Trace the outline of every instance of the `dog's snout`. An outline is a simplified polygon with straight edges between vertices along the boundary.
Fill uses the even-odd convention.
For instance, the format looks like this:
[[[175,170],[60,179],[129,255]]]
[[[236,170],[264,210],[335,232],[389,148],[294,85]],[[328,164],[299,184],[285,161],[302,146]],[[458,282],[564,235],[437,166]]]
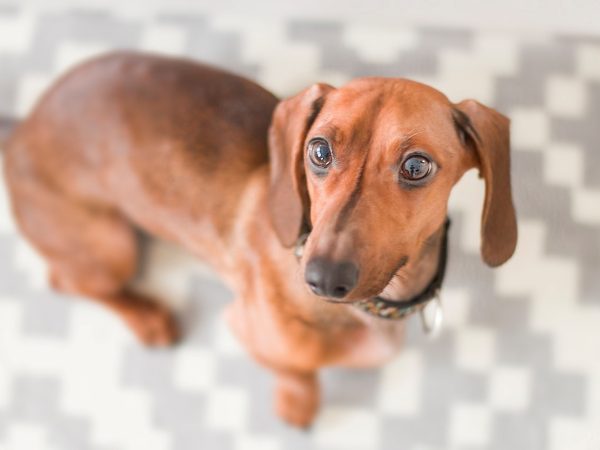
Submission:
[[[344,298],[355,286],[358,279],[358,267],[353,262],[347,261],[336,262],[328,260],[324,258],[314,258],[309,261],[306,267],[305,274],[305,280],[310,288],[316,295],[333,298]]]

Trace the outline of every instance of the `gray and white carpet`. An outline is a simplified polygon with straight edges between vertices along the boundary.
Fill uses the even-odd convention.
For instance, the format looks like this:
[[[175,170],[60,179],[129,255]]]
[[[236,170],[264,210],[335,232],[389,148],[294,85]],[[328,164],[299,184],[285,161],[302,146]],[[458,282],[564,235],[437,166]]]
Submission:
[[[19,236],[9,214],[4,188],[0,186],[0,450],[143,450],[472,449],[600,449],[600,79],[600,40],[572,37],[530,37],[436,29],[403,29],[334,22],[256,20],[244,17],[157,12],[140,16],[95,10],[37,12],[8,7],[0,10],[0,112],[24,115],[45,87],[68,67],[89,56],[114,48],[134,48],[187,56],[222,66],[253,78],[280,95],[289,95],[318,80],[338,84],[361,75],[403,76],[423,81],[443,90],[454,102],[472,96],[512,117],[513,177],[521,236],[515,257],[499,270],[486,269],[477,254],[483,184],[474,172],[466,175],[452,195],[451,261],[443,295],[447,319],[445,330],[436,341],[423,338],[413,317],[407,347],[392,363],[376,371],[330,369],[322,372],[325,396],[322,412],[310,432],[293,430],[280,423],[271,410],[272,378],[243,352],[226,329],[219,313],[231,296],[217,278],[184,253],[161,242],[150,245],[142,286],[172,302],[187,326],[183,344],[171,350],[151,351],[140,347],[115,317],[90,303],[54,294],[46,285],[44,264]]]

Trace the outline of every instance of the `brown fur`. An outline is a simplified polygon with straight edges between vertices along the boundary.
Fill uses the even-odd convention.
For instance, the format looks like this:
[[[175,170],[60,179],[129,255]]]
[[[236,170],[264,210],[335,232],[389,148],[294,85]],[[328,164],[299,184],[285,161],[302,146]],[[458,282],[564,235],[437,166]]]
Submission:
[[[286,421],[303,427],[311,422],[319,405],[318,368],[331,364],[364,367],[380,364],[394,354],[402,340],[404,322],[388,322],[367,316],[350,305],[329,303],[309,292],[303,280],[303,267],[312,256],[354,260],[361,270],[358,282],[345,302],[383,293],[397,299],[419,293],[434,275],[449,192],[467,169],[478,167],[487,184],[482,229],[482,256],[489,265],[499,265],[511,256],[516,242],[516,226],[510,191],[507,118],[471,100],[454,106],[441,93],[421,84],[401,79],[361,78],[339,89],[319,84],[281,102],[256,84],[220,70],[180,60],[130,53],[119,53],[98,58],[75,69],[56,83],[9,140],[4,164],[15,217],[23,233],[48,261],[52,285],[61,291],[89,297],[115,310],[147,345],[168,345],[178,338],[177,324],[168,310],[128,289],[128,282],[136,272],[138,253],[135,228],[181,244],[212,265],[238,296],[226,312],[231,327],[250,354],[276,374],[276,410]],[[441,167],[429,184],[420,188],[405,188],[397,180],[398,162],[403,152],[425,148]],[[309,172],[304,156],[307,140],[316,135],[327,137],[335,149],[336,165],[325,178]],[[300,264],[289,249],[303,228],[313,227]]]

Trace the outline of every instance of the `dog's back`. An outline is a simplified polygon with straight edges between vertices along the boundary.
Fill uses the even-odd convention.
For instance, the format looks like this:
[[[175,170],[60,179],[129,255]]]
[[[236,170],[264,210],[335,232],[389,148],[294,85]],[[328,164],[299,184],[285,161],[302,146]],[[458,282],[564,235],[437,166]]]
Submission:
[[[20,183],[43,184],[44,188],[81,201],[117,208],[136,223],[168,237],[173,235],[159,219],[161,214],[169,215],[169,224],[173,222],[173,215],[182,214],[181,221],[198,220],[204,216],[215,217],[214,207],[228,216],[228,206],[234,207],[248,174],[267,161],[267,131],[277,98],[251,81],[217,69],[187,61],[128,52],[118,52],[89,61],[69,72],[44,95],[30,116],[17,130],[7,148],[6,161],[7,179],[13,193],[18,192]],[[149,209],[156,211],[150,218]]]

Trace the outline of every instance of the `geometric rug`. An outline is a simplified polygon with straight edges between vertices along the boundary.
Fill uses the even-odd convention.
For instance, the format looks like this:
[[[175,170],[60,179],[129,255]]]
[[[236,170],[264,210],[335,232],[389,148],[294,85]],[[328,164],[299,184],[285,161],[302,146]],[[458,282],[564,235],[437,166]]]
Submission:
[[[116,317],[92,303],[54,293],[47,287],[44,263],[17,233],[0,179],[0,450],[144,450],[471,449],[600,449],[600,39],[557,36],[528,37],[451,29],[378,27],[333,21],[256,20],[241,16],[156,13],[142,18],[96,9],[37,12],[16,7],[0,9],[0,114],[25,115],[44,89],[66,69],[90,56],[116,48],[143,49],[212,63],[253,79],[280,96],[289,96],[317,81],[340,85],[355,77],[370,75],[413,78],[442,90],[453,102],[472,97],[508,115],[512,121],[512,179],[519,224],[519,244],[514,258],[494,271],[483,264],[478,253],[483,184],[471,170],[453,191],[451,202],[450,261],[442,295],[446,318],[444,330],[434,341],[423,336],[416,318],[410,318],[407,345],[392,362],[376,370],[323,369],[323,407],[311,430],[299,431],[282,424],[271,411],[273,378],[243,351],[224,325],[221,313],[232,294],[214,274],[183,251],[163,242],[149,241],[145,254],[145,269],[137,284],[172,304],[185,326],[184,342],[172,349],[152,350],[141,347]]]

